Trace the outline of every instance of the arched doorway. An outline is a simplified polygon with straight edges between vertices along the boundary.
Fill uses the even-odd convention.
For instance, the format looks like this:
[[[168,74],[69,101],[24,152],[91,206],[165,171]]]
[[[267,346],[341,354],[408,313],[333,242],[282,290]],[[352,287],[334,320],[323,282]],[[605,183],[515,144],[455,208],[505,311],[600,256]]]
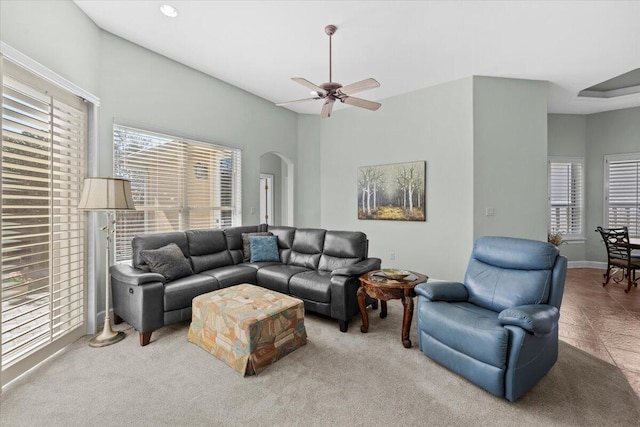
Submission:
[[[282,225],[293,226],[294,222],[294,164],[288,157],[280,153],[274,151],[265,153],[260,156],[260,179],[259,184],[260,205],[259,222],[274,225]]]

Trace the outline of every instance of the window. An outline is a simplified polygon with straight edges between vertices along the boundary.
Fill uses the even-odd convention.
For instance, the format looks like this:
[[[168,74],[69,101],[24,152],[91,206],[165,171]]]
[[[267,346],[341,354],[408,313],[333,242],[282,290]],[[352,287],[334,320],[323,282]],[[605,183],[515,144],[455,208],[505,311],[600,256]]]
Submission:
[[[584,159],[572,157],[549,157],[549,231],[553,233],[560,233],[567,240],[584,238],[583,225],[583,181]]]
[[[116,261],[131,260],[131,240],[136,234],[194,229],[218,228],[241,225],[241,175],[240,150],[114,124],[114,176],[131,180],[132,192],[137,211],[116,213]]]
[[[630,238],[640,238],[640,153],[620,155],[605,155],[605,207],[604,218],[605,227],[610,228],[628,226]]]
[[[2,232],[0,265],[2,277],[0,318],[2,322],[0,347],[3,382],[7,382],[25,370],[25,359],[43,358],[85,333],[85,314],[84,310],[85,290],[85,222],[83,213],[77,209],[83,179],[86,175],[87,107],[83,100],[32,74],[7,60],[3,60],[2,88],[1,189],[1,226]]]

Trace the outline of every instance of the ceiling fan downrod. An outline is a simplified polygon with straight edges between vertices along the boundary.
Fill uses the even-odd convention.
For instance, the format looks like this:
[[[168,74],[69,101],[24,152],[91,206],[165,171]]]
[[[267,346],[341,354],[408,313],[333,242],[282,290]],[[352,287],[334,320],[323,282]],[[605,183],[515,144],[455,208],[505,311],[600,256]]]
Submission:
[[[332,35],[337,31],[337,27],[334,25],[327,25],[325,28],[325,33],[330,36],[329,37],[329,82],[332,82]]]

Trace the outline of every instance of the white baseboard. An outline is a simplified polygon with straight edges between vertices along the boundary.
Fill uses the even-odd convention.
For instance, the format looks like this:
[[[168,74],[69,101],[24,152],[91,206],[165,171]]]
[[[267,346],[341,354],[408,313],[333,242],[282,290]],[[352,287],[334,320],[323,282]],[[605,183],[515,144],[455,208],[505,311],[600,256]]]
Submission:
[[[605,262],[587,261],[569,261],[568,264],[568,268],[587,268],[606,269],[607,267],[607,263]]]

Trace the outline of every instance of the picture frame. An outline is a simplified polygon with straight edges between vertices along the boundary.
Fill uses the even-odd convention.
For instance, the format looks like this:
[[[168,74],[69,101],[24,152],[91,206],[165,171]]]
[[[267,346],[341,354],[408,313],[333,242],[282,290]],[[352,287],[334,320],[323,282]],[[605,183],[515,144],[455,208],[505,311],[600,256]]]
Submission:
[[[368,166],[362,166],[358,168],[357,186],[357,195],[358,219],[367,220],[420,221],[426,221],[426,161],[414,161],[410,162]]]

